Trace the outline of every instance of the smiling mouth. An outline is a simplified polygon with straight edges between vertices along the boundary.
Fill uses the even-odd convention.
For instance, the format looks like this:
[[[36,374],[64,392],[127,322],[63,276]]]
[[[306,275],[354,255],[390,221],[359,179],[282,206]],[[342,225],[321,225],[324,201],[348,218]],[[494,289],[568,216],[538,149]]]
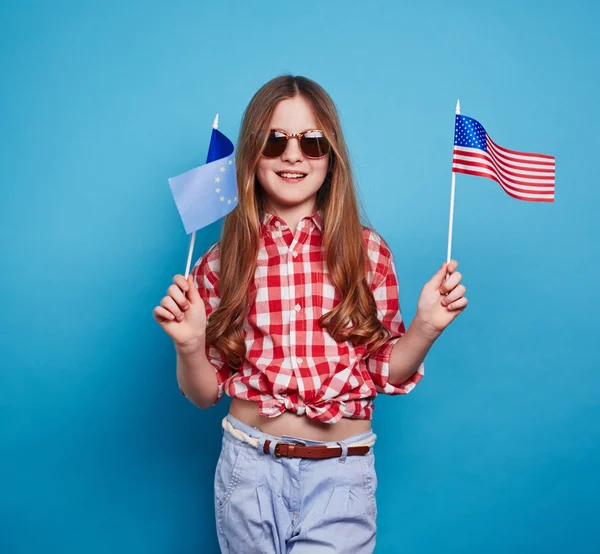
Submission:
[[[299,172],[277,172],[277,175],[283,179],[287,181],[289,181],[293,182],[302,180],[306,175],[306,174]]]

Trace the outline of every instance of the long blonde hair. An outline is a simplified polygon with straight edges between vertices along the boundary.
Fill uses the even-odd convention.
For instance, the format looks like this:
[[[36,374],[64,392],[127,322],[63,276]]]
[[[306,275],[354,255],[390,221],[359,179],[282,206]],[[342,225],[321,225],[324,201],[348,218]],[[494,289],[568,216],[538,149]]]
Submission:
[[[271,80],[258,90],[245,110],[237,146],[236,157],[238,192],[238,206],[226,217],[219,245],[219,286],[221,301],[219,306],[211,315],[207,328],[207,342],[222,351],[231,368],[240,368],[246,353],[243,326],[252,300],[248,295],[255,272],[261,234],[261,219],[265,209],[264,193],[256,178],[256,170],[267,135],[274,110],[279,102],[299,95],[309,103],[320,127],[324,132],[331,145],[328,173],[317,195],[317,209],[323,211],[325,259],[332,283],[340,294],[341,301],[334,309],[321,317],[319,323],[338,342],[350,341],[355,345],[367,345],[367,351],[373,351],[389,337],[389,332],[378,319],[375,301],[366,277],[368,260],[352,172],[337,110],[331,98],[319,84],[305,77],[286,75]]]

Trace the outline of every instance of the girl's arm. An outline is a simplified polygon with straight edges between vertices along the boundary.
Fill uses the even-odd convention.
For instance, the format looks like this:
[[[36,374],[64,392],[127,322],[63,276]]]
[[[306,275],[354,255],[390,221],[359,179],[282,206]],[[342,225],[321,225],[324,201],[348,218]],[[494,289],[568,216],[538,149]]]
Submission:
[[[193,403],[200,408],[205,409],[215,404],[218,399],[218,392],[217,369],[211,364],[206,355],[205,337],[201,337],[192,344],[176,345],[177,361],[177,380],[182,393]]]
[[[389,383],[394,386],[398,386],[408,380],[419,368],[423,363],[430,349],[439,335],[434,333],[422,324],[419,320],[418,314],[404,335],[398,339],[394,345],[390,355],[389,364]]]
[[[377,392],[392,395],[410,393],[424,376],[424,360],[434,342],[449,324],[466,306],[465,287],[460,284],[461,276],[456,270],[457,264],[454,260],[449,264],[445,263],[423,288],[418,304],[417,313],[409,329],[405,328],[399,305],[399,288],[392,253],[380,239],[371,241],[370,256],[375,273],[372,288],[379,318],[391,334],[390,339],[376,350],[370,353],[366,359],[366,366],[373,379]]]
[[[197,334],[192,340],[175,344],[177,355],[177,378],[183,394],[193,403],[201,408],[207,408],[215,404],[225,393],[225,384],[231,374],[231,370],[219,350],[215,346],[206,346],[206,324],[201,333]],[[218,275],[216,271],[218,267],[219,254],[217,248],[211,247],[207,253],[197,263],[190,274],[191,286],[188,296],[198,302],[205,310],[206,321],[220,304],[220,297],[218,289]]]
[[[154,308],[154,315],[157,321],[174,341],[176,353],[176,375],[181,393],[199,408],[209,408],[223,395],[225,383],[230,374],[230,369],[214,346],[207,347],[206,342],[207,317],[218,307],[220,301],[216,287],[218,280],[205,256],[198,262],[186,280],[182,275],[176,275],[166,297],[161,300],[161,305]]]
[[[415,373],[423,362],[431,347],[444,330],[466,307],[468,302],[465,293],[466,289],[461,283],[462,275],[456,271],[458,263],[453,260],[448,264],[444,263],[440,269],[423,288],[419,300],[416,316],[406,333],[395,342],[391,352],[389,362],[389,383],[396,386],[403,383]]]

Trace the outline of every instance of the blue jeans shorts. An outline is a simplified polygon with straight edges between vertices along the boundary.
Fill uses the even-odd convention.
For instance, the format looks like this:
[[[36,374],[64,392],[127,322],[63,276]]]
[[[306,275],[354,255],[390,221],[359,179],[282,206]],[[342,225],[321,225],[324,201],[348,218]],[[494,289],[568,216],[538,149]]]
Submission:
[[[221,552],[231,554],[275,553],[304,554],[338,553],[343,554],[365,554],[374,552],[377,510],[375,496],[377,485],[373,449],[364,455],[324,459],[311,459],[276,457],[271,453],[265,454],[262,450],[265,440],[279,441],[310,445],[341,445],[343,452],[347,445],[375,437],[372,432],[356,435],[338,443],[325,443],[286,436],[272,437],[228,415],[226,419],[234,428],[259,441],[259,446],[255,447],[225,431],[223,435],[222,448],[215,474],[215,509],[218,538]]]

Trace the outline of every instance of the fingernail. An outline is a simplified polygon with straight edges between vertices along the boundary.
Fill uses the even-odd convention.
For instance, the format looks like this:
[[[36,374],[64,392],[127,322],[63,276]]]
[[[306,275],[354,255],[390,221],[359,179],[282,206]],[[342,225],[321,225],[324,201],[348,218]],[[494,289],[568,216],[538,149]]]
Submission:
[[[180,321],[183,319],[183,315],[181,314],[177,316],[177,320]]]

